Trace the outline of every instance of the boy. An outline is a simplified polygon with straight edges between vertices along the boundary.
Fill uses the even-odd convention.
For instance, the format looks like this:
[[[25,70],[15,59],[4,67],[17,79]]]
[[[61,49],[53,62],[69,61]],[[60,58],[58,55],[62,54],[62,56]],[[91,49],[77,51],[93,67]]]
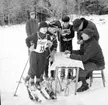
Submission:
[[[93,36],[93,30],[89,29],[87,29],[87,28],[83,30],[81,36],[84,42],[83,43],[84,45],[83,50],[81,47],[80,50],[74,51],[73,52],[70,56],[70,54],[66,54],[66,56],[71,58],[72,59],[81,60],[83,62],[85,70],[80,70],[79,73],[79,77],[82,82],[82,86],[78,89],[77,88],[77,92],[82,92],[89,89],[88,83],[86,81],[86,77],[88,74],[89,73],[93,71],[94,70],[98,70],[100,68],[105,66],[105,64],[103,54],[101,48],[99,44],[95,39]]]
[[[39,85],[40,85],[40,80],[42,73],[43,75],[44,69],[44,58],[45,54],[44,54],[48,43],[51,44],[51,42],[47,40],[47,33],[46,35],[47,31],[47,26],[48,26],[46,22],[41,22],[38,29],[39,31],[40,32],[36,33],[33,35],[27,38],[26,37],[26,42],[27,46],[30,50],[31,51],[30,58],[30,67],[28,73],[29,77],[30,75],[30,81],[29,79],[30,84],[34,84],[34,78],[36,75],[36,84]],[[33,44],[34,45],[31,45],[31,41]]]
[[[60,50],[61,52],[65,52],[67,49],[71,54],[73,49],[72,44],[72,40],[74,37],[74,35],[73,26],[69,23],[70,19],[68,16],[66,16],[62,18],[62,21],[63,23],[60,35],[59,39],[60,45]],[[70,69],[69,68],[68,79],[71,79],[72,77],[72,70]],[[63,71],[61,73],[61,77],[64,78],[65,74],[64,69],[60,71]]]
[[[51,47],[46,49],[45,54],[45,60],[46,58],[45,63],[45,77],[47,80],[48,76],[48,69],[49,61],[49,57],[51,60],[51,56],[50,58],[51,54],[53,57],[53,55],[57,50],[57,41],[56,37],[58,36],[54,35],[57,33],[55,33],[56,31],[56,27],[53,25],[49,24],[48,27],[48,33],[47,31],[48,37],[48,41],[49,39],[52,43],[52,46]],[[51,65],[52,63],[54,61],[51,61]]]
[[[73,26],[69,24],[70,18],[67,16],[66,16],[62,18],[63,25],[62,26],[61,35],[59,40],[60,42],[61,47],[60,51],[63,52],[66,50],[70,50],[68,51],[72,52],[72,40],[74,37],[74,35]]]

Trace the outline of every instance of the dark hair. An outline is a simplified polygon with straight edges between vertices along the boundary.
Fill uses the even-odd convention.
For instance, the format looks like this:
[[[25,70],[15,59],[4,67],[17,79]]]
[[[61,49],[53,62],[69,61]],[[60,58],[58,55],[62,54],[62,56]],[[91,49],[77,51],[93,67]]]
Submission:
[[[71,19],[67,16],[63,16],[65,17],[62,17],[62,21],[65,22],[69,22],[70,20]]]

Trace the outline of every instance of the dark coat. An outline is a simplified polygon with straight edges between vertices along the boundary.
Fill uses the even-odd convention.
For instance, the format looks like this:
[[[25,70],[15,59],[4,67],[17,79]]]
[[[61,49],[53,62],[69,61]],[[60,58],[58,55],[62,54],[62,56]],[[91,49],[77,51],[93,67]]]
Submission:
[[[34,43],[34,48],[36,48],[37,44],[38,36],[37,38],[37,33],[36,33],[26,38],[26,44],[29,49],[31,45],[31,42]],[[52,35],[49,33],[47,33],[47,39],[51,41],[52,43],[53,41],[53,44],[50,49],[52,51],[54,48],[56,51],[57,47],[57,42],[56,38],[52,37],[54,38],[52,40],[51,37]],[[38,33],[41,37],[41,38],[44,37],[42,38],[46,37],[45,33],[43,36],[42,33]]]
[[[62,38],[71,39],[69,38],[74,38],[74,35],[73,26],[69,24],[67,28],[64,28],[62,25],[62,30],[67,29],[71,30],[70,31],[70,34],[68,34],[65,36],[60,35],[58,40],[62,43],[66,42],[62,40],[64,39]]]
[[[66,28],[62,26],[62,31],[65,31],[63,32],[67,34],[64,36],[62,36],[61,32],[59,35],[59,39],[58,39],[60,43],[60,51],[63,52],[66,50],[68,50],[72,52],[73,49],[72,40],[74,37],[73,25],[71,25],[69,24],[67,28],[66,26]],[[66,32],[69,30],[70,30],[70,33]],[[64,41],[65,38],[67,41]]]
[[[96,26],[93,22],[89,21],[84,18],[81,18],[81,19],[83,22],[83,26],[82,30],[81,30],[77,32],[77,37],[80,41],[81,37],[81,33],[84,29],[89,28],[87,29],[92,29],[94,31],[93,36],[95,39],[96,40],[98,41],[99,39],[99,34]]]
[[[52,42],[52,47],[51,45],[50,51],[55,50],[57,50],[57,40],[55,35],[48,31],[47,34],[48,34],[48,38],[46,38]]]
[[[37,44],[38,36],[37,38],[37,33],[34,34],[26,38],[26,44],[29,49],[31,45],[31,42],[34,43],[34,48],[36,48]]]
[[[35,19],[31,19],[27,21],[26,26],[26,30],[27,36],[29,36],[37,32],[38,30],[38,21]]]
[[[93,38],[91,38],[88,40],[84,42],[84,47],[82,49],[75,51],[72,52],[74,53],[70,55],[70,58],[78,60],[81,60],[82,61],[84,65],[85,71],[81,72],[83,71],[80,72],[80,76],[84,76],[84,78],[87,74],[88,73],[99,68],[99,67],[103,67],[105,65],[104,58],[101,47],[100,46],[96,40],[92,37]]]

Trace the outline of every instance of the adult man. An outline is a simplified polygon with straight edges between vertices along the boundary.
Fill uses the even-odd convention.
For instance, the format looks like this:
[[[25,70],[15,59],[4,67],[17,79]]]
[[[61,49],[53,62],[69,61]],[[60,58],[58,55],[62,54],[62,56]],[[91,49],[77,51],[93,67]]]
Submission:
[[[30,18],[26,23],[26,31],[27,37],[29,37],[34,34],[37,33],[38,29],[38,20],[35,19],[36,15],[35,17],[35,13],[36,12],[32,11],[30,13]],[[28,81],[30,77],[31,76],[26,76],[25,81]],[[30,50],[28,48],[28,54],[30,57]],[[32,42],[31,41],[31,43],[32,43]]]
[[[99,39],[99,33],[95,24],[92,22],[84,18],[79,18],[81,19],[75,19],[73,22],[73,27],[74,31],[77,31],[77,36],[78,42],[76,43],[80,44],[81,49],[83,49],[84,45],[83,47],[83,40],[81,36],[82,31],[87,28],[93,30],[93,36],[94,38],[98,43]],[[88,79],[90,77],[91,73],[89,73],[86,78]]]
[[[93,30],[93,37],[96,38],[94,39],[98,41],[99,39],[99,33],[95,24],[92,22],[84,18],[79,18],[81,19],[75,19],[73,22],[73,27],[74,31],[77,31],[78,44],[82,44],[82,42],[81,38],[82,40],[81,33],[84,29],[88,28]]]
[[[32,35],[38,31],[38,20],[35,19],[35,12],[33,11],[31,12],[30,13],[30,18],[26,23],[26,29],[27,37],[31,35]]]
[[[87,28],[83,30],[81,34],[82,40],[83,38],[83,47],[84,45],[83,49],[81,46],[80,50],[74,51],[73,52],[71,55],[67,54],[67,57],[70,57],[72,59],[81,60],[83,62],[85,70],[80,70],[79,73],[79,77],[82,82],[82,86],[78,89],[77,88],[77,92],[82,92],[88,89],[89,89],[88,83],[86,81],[86,76],[91,72],[95,70],[99,70],[97,69],[102,68],[105,66],[104,58],[101,48],[99,44],[95,39],[93,34],[93,30],[89,29],[88,30]]]

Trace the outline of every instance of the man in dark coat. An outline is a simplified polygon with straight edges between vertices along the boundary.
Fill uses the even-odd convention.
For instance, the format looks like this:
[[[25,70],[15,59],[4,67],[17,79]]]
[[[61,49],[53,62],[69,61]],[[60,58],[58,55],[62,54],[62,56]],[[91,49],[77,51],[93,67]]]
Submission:
[[[75,19],[73,22],[73,27],[74,31],[77,31],[77,36],[78,42],[76,43],[80,44],[81,49],[83,49],[83,40],[81,36],[81,32],[85,29],[88,28],[92,30],[93,30],[93,36],[97,42],[99,39],[99,33],[96,26],[93,22],[88,20],[84,18],[79,18],[81,19]],[[90,77],[91,73],[89,73],[86,78],[88,79]]]
[[[34,11],[31,11],[30,14],[30,18],[26,23],[26,31],[27,37],[28,37],[34,34],[38,31],[38,20],[35,19],[36,16]],[[28,50],[28,56],[30,53],[29,48]]]
[[[100,46],[93,36],[93,30],[89,29],[87,29],[87,28],[83,30],[81,36],[84,42],[83,41],[84,46],[82,50],[82,47],[80,50],[74,51],[72,52],[74,53],[69,56],[69,53],[68,56],[69,57],[72,59],[81,60],[83,62],[85,70],[84,68],[84,70],[80,70],[79,72],[79,76],[82,82],[82,86],[77,90],[77,92],[81,92],[86,90],[90,87],[88,87],[88,83],[86,82],[86,78],[87,74],[93,71],[93,70],[97,70],[101,67],[104,67],[105,65],[103,54]]]
[[[86,18],[82,18],[78,19],[75,19],[73,22],[73,27],[74,31],[77,31],[77,36],[79,45],[82,41],[81,42],[81,38],[82,40],[81,33],[84,29],[88,28],[92,30],[93,30],[93,37],[96,38],[94,39],[98,41],[99,39],[99,33],[96,26],[93,22],[90,21],[85,19]]]
[[[26,23],[26,30],[27,36],[28,36],[32,35],[38,31],[38,20],[35,19],[35,12],[33,11],[31,12],[30,13],[30,18]]]

